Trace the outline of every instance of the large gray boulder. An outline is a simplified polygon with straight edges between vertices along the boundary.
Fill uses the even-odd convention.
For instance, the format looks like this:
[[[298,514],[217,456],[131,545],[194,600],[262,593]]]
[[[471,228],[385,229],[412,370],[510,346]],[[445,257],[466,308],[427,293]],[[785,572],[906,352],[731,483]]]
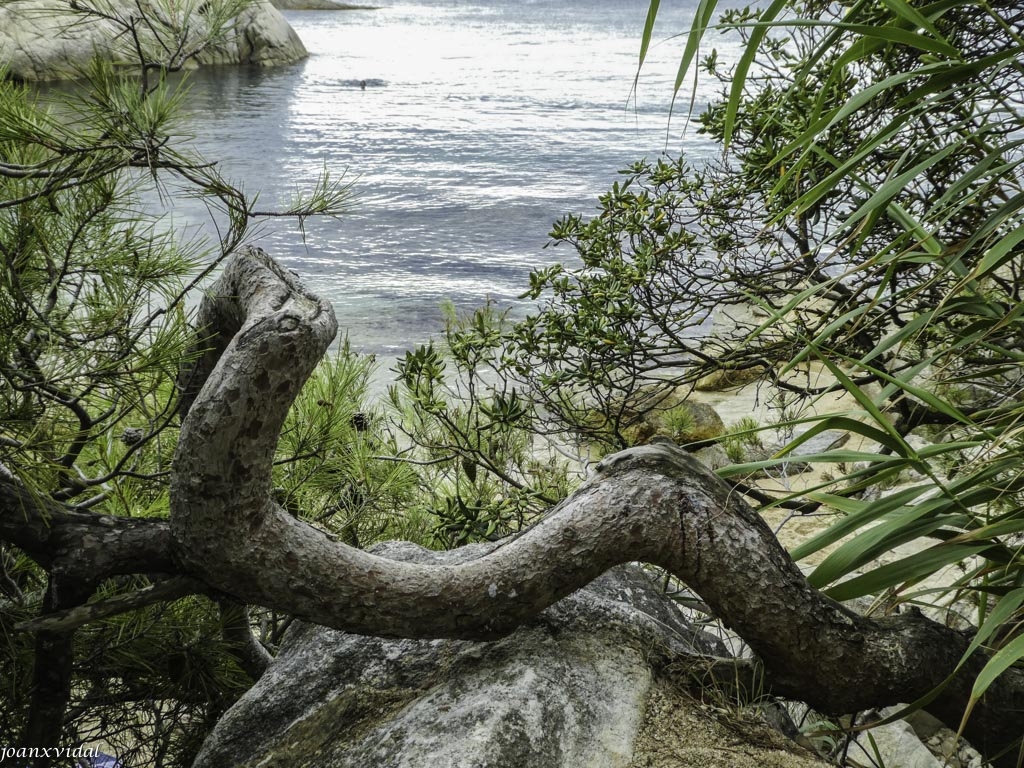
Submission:
[[[660,758],[667,745],[674,760],[688,753],[696,765],[706,765],[719,744],[728,743],[729,766],[821,766],[809,756],[793,753],[780,735],[777,746],[738,745],[735,734],[716,730],[706,715],[660,675],[656,659],[683,659],[696,653],[725,655],[721,641],[695,628],[639,567],[619,567],[544,612],[538,620],[497,642],[393,640],[358,636],[306,624],[291,629],[281,653],[260,681],[222,719],[198,756],[195,768],[287,767],[292,768],[558,768],[690,765]],[[444,554],[393,543],[376,553],[398,559],[447,564],[477,558],[490,547],[468,547]]]
[[[137,61],[131,40],[115,22],[73,11],[69,0],[17,0],[0,3],[0,62],[7,70],[7,77],[27,81],[79,78],[92,59],[99,57],[120,63]],[[271,66],[294,62],[309,55],[301,41],[280,12],[267,0],[254,0],[234,18],[230,34],[223,40],[205,49],[190,64],[251,64]],[[204,11],[187,12],[190,7],[199,8],[199,3],[167,3],[160,0],[142,0],[142,5],[153,18],[163,19],[168,23],[152,25],[169,41],[169,28],[189,29],[184,48],[192,47],[203,35]],[[125,16],[136,11],[134,0],[89,0],[89,6],[113,15]],[[156,40],[143,41],[159,56],[164,53]],[[177,46],[176,39],[169,47],[173,51]],[[138,25],[145,35],[145,25]]]
[[[376,10],[375,6],[366,5],[343,2],[339,2],[335,0],[272,0],[273,4],[279,9],[284,10],[294,10],[298,11],[309,10],[325,10],[329,11],[340,10]]]

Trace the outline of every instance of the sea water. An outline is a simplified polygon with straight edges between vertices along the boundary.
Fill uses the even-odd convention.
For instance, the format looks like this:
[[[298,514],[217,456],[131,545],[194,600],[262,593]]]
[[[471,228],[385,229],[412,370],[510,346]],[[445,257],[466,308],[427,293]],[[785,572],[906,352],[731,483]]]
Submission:
[[[259,228],[253,240],[331,301],[353,347],[385,361],[441,329],[443,301],[468,310],[487,301],[515,306],[531,270],[556,261],[575,262],[570,247],[546,248],[552,223],[566,213],[594,213],[598,198],[632,161],[682,152],[699,159],[715,149],[687,120],[691,87],[689,79],[672,110],[672,87],[696,2],[663,2],[647,62],[638,73],[640,42],[648,7],[645,0],[422,0],[385,2],[374,10],[285,13],[311,54],[307,60],[281,68],[212,68],[192,75],[187,128],[201,151],[218,160],[222,174],[259,198],[259,209],[286,208],[298,192],[309,189],[322,169],[354,182],[351,212],[337,220],[307,221],[303,231],[276,220]],[[177,204],[170,214],[179,227],[203,226],[203,210]],[[734,58],[736,45],[709,34],[702,51],[717,47],[720,60]],[[699,110],[721,87],[704,77],[697,86],[695,108]]]

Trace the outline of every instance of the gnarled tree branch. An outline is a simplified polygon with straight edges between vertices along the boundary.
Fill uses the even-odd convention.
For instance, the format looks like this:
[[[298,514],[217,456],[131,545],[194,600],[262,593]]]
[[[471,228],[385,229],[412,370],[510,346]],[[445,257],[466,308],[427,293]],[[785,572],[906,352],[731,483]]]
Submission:
[[[14,479],[0,477],[0,538],[15,545],[43,567],[50,569],[58,562],[62,571],[74,571],[87,577],[89,581],[98,582],[111,576],[140,573],[173,573],[178,570],[171,558],[169,525],[166,521],[146,518],[128,518],[70,509],[48,497],[26,487]]]
[[[234,256],[206,303],[203,336],[217,341],[191,373],[192,404],[183,423],[171,481],[171,525],[174,555],[185,570],[243,601],[279,609],[308,620],[358,633],[408,637],[491,638],[506,634],[615,564],[637,560],[660,565],[687,583],[758,652],[773,690],[833,714],[918,699],[952,674],[969,644],[965,636],[917,615],[862,618],[811,587],[760,517],[703,465],[670,443],[658,443],[614,454],[599,465],[593,477],[538,524],[479,559],[456,566],[436,567],[388,560],[346,546],[289,515],[271,497],[271,470],[278,434],[291,403],[334,336],[336,325],[332,309],[257,249]],[[973,715],[966,733],[989,756],[1021,740],[1024,674],[1011,668],[993,685]],[[976,653],[928,708],[955,728],[985,655]]]
[[[70,510],[52,499],[29,489],[12,477],[0,477],[0,538],[15,545],[48,571],[48,583],[36,636],[30,714],[21,737],[21,743],[34,746],[57,744],[61,741],[65,712],[71,695],[74,654],[73,628],[80,622],[62,623],[70,616],[91,610],[82,606],[98,584],[108,577],[133,573],[174,572],[177,568],[170,557],[170,530],[167,521],[127,518]],[[53,763],[51,757],[40,757],[34,764],[41,768]]]

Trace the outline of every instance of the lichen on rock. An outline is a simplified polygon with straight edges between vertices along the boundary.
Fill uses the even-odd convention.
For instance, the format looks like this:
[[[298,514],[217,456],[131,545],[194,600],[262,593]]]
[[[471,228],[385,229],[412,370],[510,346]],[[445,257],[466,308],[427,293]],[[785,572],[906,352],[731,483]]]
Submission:
[[[359,636],[306,624],[292,628],[280,655],[257,685],[223,718],[204,747],[195,768],[285,765],[296,768],[409,768],[426,765],[450,768],[578,768],[622,768],[672,765],[662,760],[652,761],[651,725],[667,729],[666,721],[690,722],[681,712],[662,712],[667,695],[657,658],[727,654],[722,642],[691,624],[679,607],[641,567],[620,566],[547,610],[536,620],[497,642],[391,639]],[[433,552],[408,544],[388,544],[374,551],[390,558],[437,564],[465,562],[487,553],[494,545],[475,545],[448,552]],[[765,760],[764,765],[811,766],[810,757],[787,762]],[[771,754],[786,754],[774,745]]]

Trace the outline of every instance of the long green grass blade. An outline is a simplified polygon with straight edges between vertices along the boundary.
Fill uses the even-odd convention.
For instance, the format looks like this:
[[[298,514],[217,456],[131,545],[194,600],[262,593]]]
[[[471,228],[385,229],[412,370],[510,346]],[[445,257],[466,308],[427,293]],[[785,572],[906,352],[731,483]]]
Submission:
[[[997,653],[992,658],[986,665],[978,676],[973,687],[971,696],[972,702],[980,699],[995,680],[1007,669],[1012,665],[1024,659],[1024,634],[1017,637],[1005,646]]]
[[[962,145],[963,141],[956,141],[949,144],[908,169],[889,179],[878,188],[867,201],[863,204],[845,220],[845,226],[850,227],[864,217],[874,212],[880,208],[887,207],[890,201],[913,180],[923,175],[928,169],[941,164]]]
[[[805,148],[809,142],[835,125],[861,109],[882,93],[925,74],[920,70],[914,72],[905,72],[892,75],[857,92],[841,106],[824,115],[805,129],[800,135],[782,148],[772,161],[773,165],[780,162],[799,149]],[[942,68],[944,64],[939,63],[922,68],[925,72]]]
[[[943,246],[936,238],[933,232],[929,232],[924,225],[914,217],[899,203],[893,202],[888,209],[888,216],[902,226],[909,236],[913,238],[917,246],[922,248],[932,257],[941,257],[944,250]],[[958,275],[966,271],[961,268]]]
[[[919,485],[899,491],[872,503],[825,494],[809,494],[808,498],[830,505],[847,513],[846,517],[792,550],[791,555],[794,560],[800,560],[841,539],[867,524],[882,517],[889,512],[911,502],[923,493],[931,489],[931,485]]]
[[[1006,142],[991,150],[973,167],[954,181],[942,195],[934,201],[933,205],[939,208],[944,208],[952,204],[964,194],[970,194],[971,186],[976,186],[987,176],[991,177],[989,183],[994,180],[1004,180],[1013,173],[1024,160],[1019,159],[1009,162],[1000,162],[1024,144],[1024,139],[1016,141]]]
[[[1024,239],[1024,223],[1008,233],[986,252],[971,276],[976,279],[983,277],[995,271],[1013,257],[1017,255],[1014,250]]]
[[[919,313],[902,327],[882,339],[875,348],[868,352],[864,357],[860,358],[859,362],[865,364],[900,345],[911,343],[927,326],[932,324],[940,314],[941,310],[937,308],[928,308]],[[891,279],[887,279],[882,287],[891,284]],[[911,375],[906,378],[912,378],[913,371]]]
[[[724,122],[723,145],[729,147],[743,93],[744,88],[750,68],[757,56],[761,44],[770,29],[770,25],[785,8],[790,0],[774,0],[770,6],[760,15],[760,22],[752,32],[743,53],[740,58],[734,71]]]
[[[788,444],[778,452],[777,456],[790,455],[798,447],[819,434],[829,430],[840,430],[856,434],[890,448],[900,455],[905,444],[888,433],[856,419],[843,416],[829,416]]]
[[[641,46],[639,54],[638,75],[639,78],[639,69],[643,67],[652,38],[653,30],[657,17],[660,6],[660,0],[650,0],[649,7],[644,26],[641,39]],[[636,81],[634,81],[634,88],[636,85]]]
[[[829,588],[825,593],[837,601],[847,600],[871,594],[876,594],[888,588],[927,577],[944,567],[984,552],[991,545],[951,545],[941,544],[936,546],[889,564],[880,567],[850,580]]]
[[[856,34],[865,39],[876,39],[881,41],[898,43],[902,45],[951,57],[957,58],[961,55],[958,50],[943,39],[923,35],[917,32],[890,26],[875,26],[856,24],[838,24],[843,29]]]
[[[876,52],[887,43],[894,43],[959,59],[960,54],[959,50],[945,41],[936,39],[913,30],[889,25],[881,26],[846,22],[827,21],[816,19],[788,19],[781,21],[762,21],[736,25],[736,27],[757,30],[796,28],[831,28],[841,32],[852,32],[860,38],[855,43],[861,47],[854,48],[837,61],[837,69]]]
[[[907,443],[874,402],[846,373],[827,356],[823,356],[822,361],[844,389],[848,393],[855,399],[881,429],[886,432],[898,447],[898,454],[917,461],[918,456],[912,447]]]
[[[807,498],[832,507],[846,514],[844,518],[794,549],[791,554],[795,560],[800,560],[834,543],[873,522],[909,504],[923,494],[935,490],[934,484],[928,483],[906,488],[871,502],[824,493],[808,493]],[[986,484],[1003,472],[1006,468],[988,463],[975,473],[959,477],[943,489],[943,495],[918,502],[929,512],[939,509],[951,500],[956,500],[959,506],[966,507],[985,503],[998,496],[999,491]],[[977,443],[960,443],[921,448],[920,455],[925,458],[938,454],[940,448],[952,452],[975,447]],[[901,461],[895,465],[901,468],[906,464]]]
[[[994,631],[1000,627],[1024,605],[1024,588],[1019,588],[1008,593],[1001,598],[987,615],[976,633],[964,655],[964,660],[972,654],[991,636]]]
[[[932,516],[928,506],[920,505],[905,510],[897,516],[867,530],[862,531],[826,557],[815,569],[810,580],[813,585],[820,587],[832,583],[884,554],[907,542],[923,537],[944,526],[961,526],[967,522],[967,517],[961,514]],[[947,501],[946,506],[958,506]]]
[[[870,452],[841,450],[837,450],[816,454],[803,455],[799,457],[800,462],[815,463],[838,463],[845,462],[849,463],[862,462],[878,465],[896,464],[902,467],[907,466],[907,460],[901,457],[895,458]],[[730,465],[717,471],[720,477],[731,477],[749,474],[757,470],[775,467],[794,460],[790,458],[775,458],[766,460],[741,464]]]
[[[997,537],[1024,533],[1024,515],[1021,514],[1022,510],[1018,509],[1008,514],[1006,519],[984,525],[979,528],[970,531],[957,537],[957,541],[976,541],[984,539],[992,539]]]
[[[945,399],[936,395],[927,389],[911,383],[912,377],[908,375],[894,376],[882,369],[864,365],[864,360],[858,361],[849,360],[886,382],[890,387],[898,389],[920,400],[938,412],[960,423],[970,426],[976,426],[976,421]],[[937,446],[929,446],[930,451]]]
[[[677,73],[673,89],[673,105],[683,82],[699,50],[700,44],[713,16],[717,6],[717,0],[700,0],[691,27]]]
[[[898,16],[906,20],[913,27],[923,29],[938,41],[944,42],[953,52],[953,56],[959,57],[959,51],[948,44],[931,21],[904,0],[881,0],[883,4]]]

